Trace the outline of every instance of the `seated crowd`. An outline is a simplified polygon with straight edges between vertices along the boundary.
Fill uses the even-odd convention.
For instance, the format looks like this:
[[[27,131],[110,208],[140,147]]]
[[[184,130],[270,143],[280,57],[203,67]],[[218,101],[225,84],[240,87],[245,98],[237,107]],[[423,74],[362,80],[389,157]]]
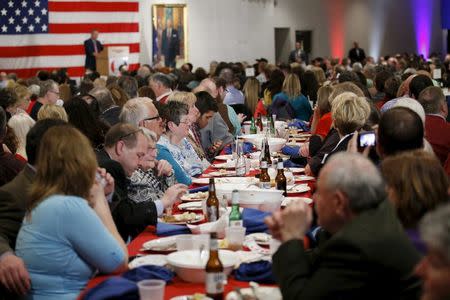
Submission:
[[[426,63],[421,57],[405,54],[384,58],[377,64],[370,58],[363,64],[349,65],[348,60],[316,58],[307,66],[296,63],[273,65],[262,59],[257,64],[212,62],[209,73],[199,67],[194,73],[191,68],[155,70],[144,64],[138,70],[102,79],[96,72],[86,75],[77,86],[64,69],[53,72],[41,71],[33,78],[18,78],[13,74],[3,74],[0,92],[0,299],[13,299],[26,295],[31,299],[75,299],[94,274],[124,272],[128,262],[127,244],[150,225],[156,225],[158,218],[185,194],[194,177],[201,175],[224,148],[243,133],[243,121],[273,115],[279,120],[293,120],[309,127],[311,138],[300,146],[284,146],[282,152],[290,156],[290,163],[305,168],[305,174],[318,177],[313,208],[298,202],[265,219],[272,234],[283,243],[273,257],[273,271],[285,299],[420,299],[448,299],[450,295],[450,203],[450,125],[448,121],[448,102],[438,83],[430,75],[440,64],[435,56]],[[360,134],[372,131],[376,133],[376,145],[371,148],[358,146]],[[310,251],[300,241],[314,228]],[[449,83],[449,56],[444,65],[444,85]],[[256,77],[245,77],[245,67],[255,68]]]

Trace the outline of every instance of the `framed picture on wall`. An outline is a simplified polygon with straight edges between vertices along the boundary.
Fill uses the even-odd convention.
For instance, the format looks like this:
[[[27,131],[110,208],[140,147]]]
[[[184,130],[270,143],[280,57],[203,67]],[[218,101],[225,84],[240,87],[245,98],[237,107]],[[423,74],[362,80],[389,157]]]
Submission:
[[[187,14],[186,5],[182,4],[157,4],[152,6],[152,25],[153,41],[152,56],[154,64],[167,67],[174,68],[188,60],[187,41]]]

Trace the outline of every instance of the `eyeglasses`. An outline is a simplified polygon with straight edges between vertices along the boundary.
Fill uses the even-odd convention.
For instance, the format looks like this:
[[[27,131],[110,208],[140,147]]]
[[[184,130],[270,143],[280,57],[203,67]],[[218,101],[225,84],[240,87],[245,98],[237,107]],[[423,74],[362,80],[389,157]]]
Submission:
[[[58,92],[51,90],[48,91],[51,92],[57,95],[61,95],[60,94],[59,90]]]
[[[191,121],[180,121],[179,124],[184,124],[188,126],[190,126],[194,123]]]
[[[127,137],[142,131],[143,130],[140,129],[133,131],[129,133],[123,135],[118,138],[118,140],[122,140]]]
[[[149,121],[153,120],[158,119],[158,120],[162,118],[158,115],[154,117],[151,117],[143,119],[143,121]]]

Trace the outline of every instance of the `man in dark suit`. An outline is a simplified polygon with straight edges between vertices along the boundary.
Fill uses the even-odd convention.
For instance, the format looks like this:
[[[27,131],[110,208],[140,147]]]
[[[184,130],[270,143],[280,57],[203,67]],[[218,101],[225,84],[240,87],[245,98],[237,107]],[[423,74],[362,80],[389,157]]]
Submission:
[[[363,63],[366,58],[366,56],[364,50],[361,48],[359,46],[357,42],[354,42],[353,44],[353,48],[349,50],[348,57],[350,58],[352,66],[354,64],[352,63],[358,62]]]
[[[165,58],[165,66],[167,67],[174,68],[176,65],[176,58],[180,53],[180,41],[179,34],[177,30],[172,28],[172,20],[168,19],[166,23],[166,27],[163,31],[162,36],[162,52]]]
[[[67,124],[63,121],[54,119],[46,119],[37,122],[29,132],[26,138],[26,151],[28,159],[28,163],[22,171],[10,182],[0,188],[0,299],[14,299],[21,295],[25,294],[30,287],[29,274],[22,260],[14,255],[14,251],[17,235],[23,220],[26,208],[27,196],[35,175],[35,165],[39,143],[46,131],[51,127]]]
[[[295,44],[295,49],[290,52],[289,59],[289,63],[295,63],[293,62],[301,63],[305,63],[306,65],[309,63],[308,60],[308,56],[306,52],[304,50],[301,41],[297,41]]]
[[[102,51],[104,47],[103,46],[97,39],[99,34],[97,30],[92,30],[91,34],[91,38],[84,41],[84,45],[86,57],[85,64],[85,68],[90,70],[92,71],[96,71],[96,58],[98,55],[98,53]]]
[[[420,295],[420,280],[411,273],[421,257],[412,244],[400,223],[387,197],[382,177],[374,164],[360,154],[342,152],[334,155],[324,167],[320,174],[314,199],[319,224],[321,228],[318,234],[318,246],[309,252],[303,245],[303,239],[312,222],[312,212],[310,207],[302,202],[292,204],[284,210],[273,214],[265,220],[274,237],[284,242],[273,256],[273,270],[281,289],[284,299],[418,299]]]
[[[133,238],[143,231],[149,225],[156,225],[157,221],[158,209],[163,211],[164,207],[158,208],[154,202],[135,202],[128,198],[128,190],[129,178],[138,167],[139,159],[146,154],[147,146],[147,141],[141,130],[134,126],[129,124],[118,123],[109,130],[105,137],[105,148],[97,152],[97,159],[100,167],[105,168],[108,173],[114,178],[115,184],[114,196],[110,205],[112,215],[119,232],[126,242],[130,237]]]

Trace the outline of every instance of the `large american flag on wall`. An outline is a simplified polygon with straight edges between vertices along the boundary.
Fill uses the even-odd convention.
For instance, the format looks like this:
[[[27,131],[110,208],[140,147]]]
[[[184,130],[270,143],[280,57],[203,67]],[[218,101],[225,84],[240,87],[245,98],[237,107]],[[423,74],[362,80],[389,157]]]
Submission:
[[[28,77],[35,76],[38,70],[54,70],[62,67],[67,68],[71,77],[79,77],[83,75],[85,58],[83,42],[89,38],[91,29],[98,29],[100,33],[99,40],[106,46],[129,46],[130,51],[129,66],[131,70],[138,67],[140,46],[139,21],[139,5],[138,0],[83,0],[0,0],[0,71],[17,73],[19,77]]]

